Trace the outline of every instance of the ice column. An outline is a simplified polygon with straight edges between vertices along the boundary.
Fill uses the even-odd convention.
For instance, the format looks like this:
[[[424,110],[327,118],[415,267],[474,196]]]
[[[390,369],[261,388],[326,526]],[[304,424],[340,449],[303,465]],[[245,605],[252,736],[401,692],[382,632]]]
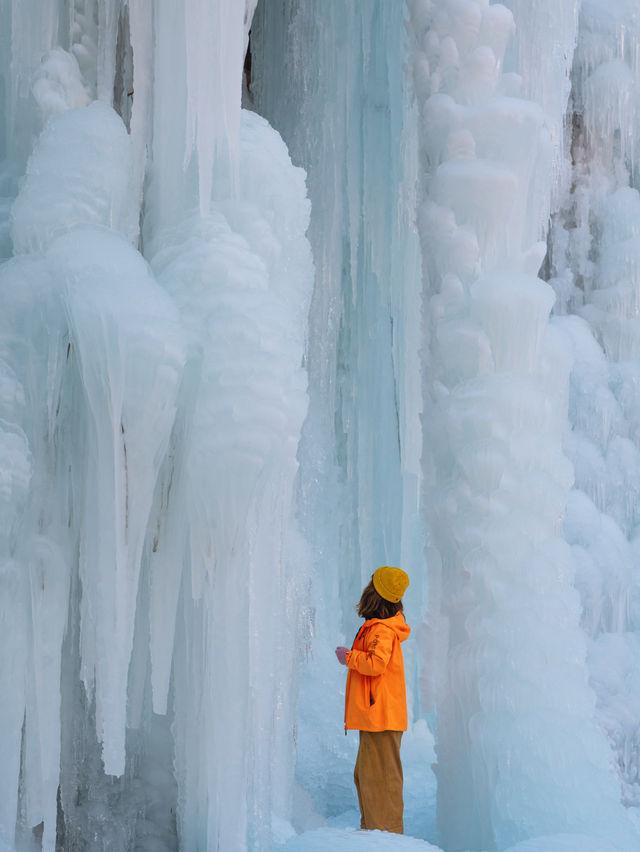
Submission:
[[[152,703],[155,713],[174,713],[175,763],[179,790],[178,831],[183,848],[269,848],[272,818],[289,819],[293,749],[298,611],[307,571],[292,516],[292,491],[297,469],[298,440],[307,405],[304,360],[307,316],[313,267],[305,235],[309,214],[303,171],[293,168],[281,139],[257,114],[240,112],[243,49],[246,33],[243,3],[190,4],[185,18],[175,6],[155,4],[153,128],[144,234],[145,248],[156,274],[177,305],[190,338],[182,409],[174,433],[171,461],[162,474],[155,509],[148,584]],[[168,126],[187,127],[186,138],[166,132]],[[212,44],[224,45],[216,63],[210,63]]]
[[[306,376],[300,365],[304,354],[304,333],[313,266],[305,233],[309,212],[302,170],[292,168],[283,140],[258,115],[246,112],[242,116],[238,195],[235,199],[214,200],[208,218],[192,217],[151,244],[154,271],[177,303],[190,334],[196,395],[167,508],[160,517],[152,561],[150,622],[153,698],[155,711],[164,714],[171,670],[165,660],[176,629],[174,661],[176,767],[180,791],[180,837],[186,849],[206,849],[214,836],[224,849],[267,848],[272,814],[288,819],[293,727],[292,704],[297,615],[305,569],[291,517],[298,440],[307,405]],[[180,560],[189,568],[181,578]]]
[[[561,318],[574,350],[570,405],[571,430],[567,435],[566,450],[575,467],[575,489],[570,498],[565,526],[566,539],[571,543],[577,568],[576,584],[582,596],[584,628],[590,640],[590,673],[598,701],[598,716],[609,737],[625,805],[640,803],[639,746],[635,722],[639,704],[638,628],[638,500],[640,481],[638,386],[640,257],[637,250],[640,219],[637,140],[640,121],[637,77],[640,36],[637,8],[626,1],[607,4],[591,0],[582,4],[572,79],[570,118],[572,130],[571,160],[566,163],[565,191],[550,236],[550,282],[557,291],[560,311],[578,315]]]
[[[514,26],[513,14],[503,5],[478,2],[444,2],[434,5],[417,1],[410,4],[413,31],[415,85],[421,104],[424,177],[419,221],[425,265],[425,297],[430,307],[429,370],[425,375],[425,463],[433,544],[430,575],[433,596],[428,625],[434,634],[424,653],[440,652],[442,672],[438,681],[438,736],[439,822],[443,844],[450,849],[501,849],[526,838],[571,831],[617,839],[622,848],[633,848],[634,840],[609,772],[607,743],[595,720],[595,699],[587,684],[586,641],[580,627],[580,600],[573,586],[574,566],[560,527],[574,474],[561,448],[567,413],[570,349],[563,335],[547,322],[555,299],[552,287],[535,277],[545,253],[544,239],[555,153],[551,131],[559,126],[558,109],[546,119],[553,100],[540,104],[520,98],[521,79],[502,65]],[[544,20],[553,20],[567,39],[566,61],[571,55],[572,35],[565,22],[576,17],[573,4],[535,3]],[[520,69],[533,73],[524,59]]]

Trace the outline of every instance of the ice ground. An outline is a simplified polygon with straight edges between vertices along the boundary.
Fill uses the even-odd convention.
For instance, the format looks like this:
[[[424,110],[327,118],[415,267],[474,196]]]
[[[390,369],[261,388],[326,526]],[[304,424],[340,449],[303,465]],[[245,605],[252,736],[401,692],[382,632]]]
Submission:
[[[340,852],[366,852],[371,849],[376,850],[400,850],[416,850],[416,852],[437,852],[437,848],[425,841],[407,836],[399,836],[380,831],[364,832],[354,829],[336,829],[326,828],[317,830],[292,838],[279,848],[284,852],[326,852],[331,849]]]
[[[386,832],[362,832],[356,829],[327,829],[315,830],[293,838],[277,848],[283,852],[326,852],[331,849],[340,852],[366,852],[371,849],[395,851],[412,850],[427,852],[441,852],[438,847],[413,837],[392,835]],[[504,852],[617,852],[618,847],[605,840],[595,840],[587,835],[567,834],[521,842],[510,848]]]

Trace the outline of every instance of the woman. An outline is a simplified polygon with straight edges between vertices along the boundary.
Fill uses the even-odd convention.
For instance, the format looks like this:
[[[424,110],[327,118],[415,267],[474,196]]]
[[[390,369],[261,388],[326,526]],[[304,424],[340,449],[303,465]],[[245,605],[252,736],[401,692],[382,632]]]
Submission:
[[[354,775],[361,815],[361,828],[403,833],[403,777],[400,756],[401,733],[407,729],[406,691],[401,643],[410,635],[410,629],[403,616],[402,596],[409,584],[408,574],[398,568],[384,565],[375,571],[369,584],[363,592],[356,611],[365,620],[355,639],[351,650],[341,646],[335,649],[338,660],[348,668],[345,708],[345,729],[359,729],[360,740]]]

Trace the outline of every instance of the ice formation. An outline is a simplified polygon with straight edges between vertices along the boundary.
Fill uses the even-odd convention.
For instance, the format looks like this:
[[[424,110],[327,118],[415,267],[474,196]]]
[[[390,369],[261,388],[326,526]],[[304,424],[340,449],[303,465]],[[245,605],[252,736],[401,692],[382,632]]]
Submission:
[[[288,850],[395,848],[529,852],[631,852],[640,846],[640,184],[640,17],[634,0],[184,0],[6,0],[0,4],[0,749],[0,849]],[[359,834],[351,776],[356,740],[341,733],[343,674],[331,652],[358,627],[353,606],[374,567],[400,563],[412,577],[405,613],[415,632],[406,653],[410,726],[403,743],[407,838]]]
[[[172,55],[170,8],[155,9],[158,42],[150,46],[133,5],[90,4],[73,15],[72,37],[23,27],[22,35],[34,39],[34,100],[23,97],[4,121],[43,121],[10,210],[12,256],[1,268],[3,517],[2,620],[2,828],[6,842],[21,848],[83,848],[177,848],[264,848],[272,814],[285,816],[295,702],[291,699],[298,601],[306,576],[291,510],[299,434],[307,407],[304,343],[312,276],[311,254],[305,235],[309,213],[303,172],[293,167],[280,137],[257,115],[239,110],[246,23],[236,4],[190,4],[185,25],[194,53]],[[225,47],[215,100],[200,73],[212,30]],[[126,86],[137,94],[129,113],[111,93],[122,79],[128,49],[135,58]],[[141,164],[147,147],[149,188],[141,218]],[[170,70],[177,93],[151,88],[166,81],[151,65]],[[188,128],[185,133],[152,135],[155,121]],[[22,164],[8,156],[5,178],[9,192]],[[5,82],[23,71],[6,57]],[[28,48],[17,30],[12,46],[20,52]]]
[[[432,370],[426,377],[425,459],[432,457],[429,518],[439,554],[430,567],[439,589],[429,606],[447,621],[438,628],[447,631],[447,681],[437,698],[440,838],[446,848],[503,848],[531,836],[587,830],[631,847],[633,839],[614,779],[608,775],[609,747],[594,717],[594,700],[585,678],[586,645],[569,549],[560,528],[574,474],[561,448],[568,402],[569,352],[558,327],[547,322],[556,297],[550,285],[535,277],[545,252],[540,246],[554,179],[551,139],[545,117],[556,105],[504,94],[503,57],[513,17],[507,7],[443,2],[439,15],[418,29],[418,53],[430,63],[422,126],[428,163],[419,222],[426,257],[425,296],[430,303]],[[537,3],[537,9],[565,39],[564,61],[571,62],[574,33],[553,17],[566,14],[554,4]],[[518,70],[525,79],[531,74],[524,51],[518,53]],[[469,248],[464,256],[452,249],[462,240]],[[460,812],[461,797],[472,803],[464,816]],[[438,48],[452,39],[456,50]]]

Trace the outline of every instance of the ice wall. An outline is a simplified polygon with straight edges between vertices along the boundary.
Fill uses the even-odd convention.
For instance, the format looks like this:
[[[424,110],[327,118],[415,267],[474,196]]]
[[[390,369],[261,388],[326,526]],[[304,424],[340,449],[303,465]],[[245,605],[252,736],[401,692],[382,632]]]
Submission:
[[[550,280],[558,294],[559,312],[576,315],[562,320],[572,339],[575,362],[571,383],[570,412],[571,429],[564,446],[575,467],[575,488],[568,505],[564,534],[572,546],[577,568],[576,582],[583,602],[583,626],[589,638],[591,679],[597,695],[597,714],[611,741],[616,772],[626,805],[638,806],[640,788],[636,757],[638,746],[634,718],[638,705],[637,633],[638,629],[637,506],[639,460],[637,392],[638,386],[638,256],[637,252],[638,204],[637,142],[638,122],[638,13],[635,4],[584,2],[581,7],[569,107],[573,134],[564,192],[550,234]]]
[[[254,3],[188,3],[183,10],[161,2],[51,4],[37,16],[23,4],[2,4],[2,24],[14,29],[2,61],[4,227],[0,331],[2,555],[0,613],[2,749],[0,835],[9,848],[269,849],[272,821],[289,817],[295,716],[298,609],[308,570],[292,510],[298,443],[308,401],[303,361],[313,266],[305,234],[310,216],[303,171],[294,168],[280,136],[261,117],[240,111],[243,56]]]
[[[421,512],[420,269],[419,245],[413,222],[418,158],[415,118],[405,77],[406,47],[405,10],[402,3],[278,2],[258,4],[252,32],[252,92],[256,107],[282,133],[294,160],[306,169],[312,208],[309,234],[316,266],[315,288],[309,318],[310,409],[301,440],[297,506],[304,532],[311,546],[315,574],[309,602],[314,612],[310,658],[301,695],[298,760],[299,810],[297,825],[334,814],[355,803],[351,776],[357,738],[342,736],[344,672],[336,669],[333,649],[338,641],[350,643],[359,623],[353,608],[376,566],[383,564],[404,564],[411,576],[411,593],[407,599],[407,619],[417,625],[426,593]],[[429,788],[431,740],[425,725],[414,744],[417,789]],[[411,713],[418,717],[416,646],[407,652]],[[425,807],[421,825],[413,828],[422,833],[432,817]]]
[[[273,849],[295,831],[355,823],[352,769],[356,743],[341,730],[343,674],[331,650],[356,632],[353,605],[377,564],[400,563],[412,577],[405,613],[415,630],[406,652],[411,724],[404,741],[407,831],[451,850],[636,850],[639,794],[638,537],[640,480],[638,384],[638,13],[632,0],[508,0],[261,0],[53,0],[0,2],[0,640],[0,844],[10,849]],[[349,836],[326,828],[288,848]],[[437,828],[432,729],[437,733]],[[251,63],[242,71],[251,26]]]
[[[582,577],[572,536],[585,529],[571,529],[573,470],[566,441],[568,413],[576,407],[588,418],[590,403],[575,398],[576,323],[549,322],[557,290],[536,276],[545,260],[548,221],[573,183],[567,165],[573,128],[565,119],[578,26],[579,3],[407,3],[410,62],[398,42],[399,15],[382,4],[278,4],[277,16],[259,7],[253,33],[254,100],[283,133],[295,159],[308,168],[312,210],[311,237],[319,269],[311,315],[311,415],[317,460],[306,449],[305,461],[342,516],[336,519],[300,476],[302,505],[310,506],[308,526],[328,600],[336,575],[327,554],[345,554],[341,576],[356,577],[381,525],[370,528],[363,498],[361,428],[384,442],[385,425],[369,412],[364,428],[369,364],[382,376],[377,329],[380,313],[369,308],[366,254],[359,249],[372,233],[379,251],[380,207],[360,202],[381,198],[385,215],[398,204],[395,189],[367,180],[383,160],[401,156],[412,203],[415,185],[424,279],[424,343],[422,351],[424,449],[422,459],[428,530],[429,614],[421,632],[421,714],[438,707],[439,841],[447,848],[502,848],[532,838],[531,848],[605,847],[611,837],[625,849],[638,844],[620,800],[607,739],[613,715],[600,712],[589,678]],[[369,128],[367,105],[384,110],[391,76],[373,73],[375,53],[402,58],[410,73],[399,83],[404,95],[403,122],[407,134],[392,150],[350,122]],[[329,816],[349,791],[335,788],[345,754],[337,743],[332,755],[301,742],[298,779]],[[305,709],[317,733],[324,722],[316,710],[335,683],[321,658],[341,618],[348,623],[348,607],[359,589],[353,579],[338,611],[317,629],[306,690],[314,706]],[[607,609],[623,610],[631,557],[621,548],[626,562],[617,570],[606,556],[606,589],[592,588],[592,597]],[[400,447],[421,434],[400,417]],[[620,711],[627,652],[614,689]],[[362,315],[363,310],[375,350],[361,341]],[[405,280],[392,283],[411,299],[419,298]],[[330,540],[336,525],[348,531],[346,542]],[[315,768],[329,761],[334,765],[333,780]],[[400,375],[411,376],[412,361],[397,362]],[[386,40],[379,40],[377,22],[385,21]],[[343,389],[358,386],[356,405]],[[339,432],[347,422],[352,436]]]
[[[281,2],[258,5],[253,30],[253,92],[256,106],[281,131],[295,161],[305,165],[312,204],[310,237],[318,270],[310,318],[309,370],[313,390],[302,450],[306,462],[301,475],[302,514],[310,520],[309,534],[317,546],[337,548],[346,570],[326,575],[324,594],[335,595],[335,582],[346,597],[360,596],[361,586],[380,559],[404,556],[421,561],[420,535],[416,535],[420,495],[419,304],[419,248],[413,225],[417,155],[414,118],[402,68],[406,52],[403,4],[295,4]],[[344,517],[327,517],[326,498],[319,495],[329,487]],[[342,541],[327,544],[327,534]],[[272,56],[283,55],[283,61],[274,64]],[[316,511],[322,513],[322,521],[313,521]]]

